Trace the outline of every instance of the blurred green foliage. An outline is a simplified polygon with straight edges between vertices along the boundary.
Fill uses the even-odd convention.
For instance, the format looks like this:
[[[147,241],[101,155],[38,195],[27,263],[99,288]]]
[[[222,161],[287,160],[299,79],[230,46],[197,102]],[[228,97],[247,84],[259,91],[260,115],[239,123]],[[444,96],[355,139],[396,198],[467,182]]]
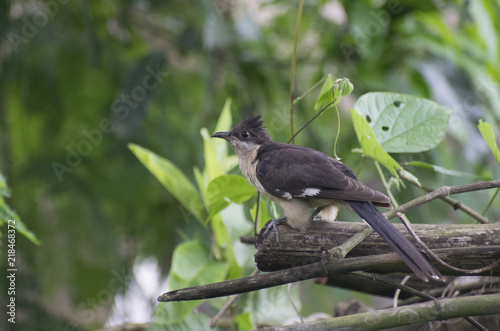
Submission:
[[[113,297],[125,291],[127,286],[109,287],[117,276],[134,278],[133,264],[139,256],[155,256],[165,276],[170,268],[174,247],[181,242],[197,246],[199,255],[206,257],[211,243],[203,221],[207,220],[208,181],[229,172],[237,163],[225,144],[214,146],[217,162],[207,156],[209,134],[216,129],[220,111],[229,97],[232,101],[231,112],[235,122],[251,115],[262,113],[272,138],[285,142],[290,138],[290,69],[298,2],[160,1],[35,1],[13,0],[0,3],[0,170],[10,187],[11,196],[2,195],[6,202],[42,244],[38,246],[18,233],[16,249],[18,273],[16,297],[19,329],[101,328],[112,311]],[[499,137],[500,111],[500,56],[500,7],[497,1],[384,1],[314,1],[305,3],[297,53],[295,97],[303,94],[327,76],[348,77],[356,89],[338,104],[342,120],[337,154],[355,170],[363,163],[360,179],[382,190],[373,162],[364,163],[360,154],[350,152],[359,146],[349,113],[356,98],[370,91],[391,91],[429,98],[453,110],[445,139],[431,151],[391,155],[399,163],[421,162],[482,177],[499,178],[500,169],[477,127],[479,118],[492,125],[492,131]],[[197,184],[202,208],[199,215],[187,212],[201,205],[186,203],[163,188],[170,179],[157,181],[127,147],[139,145],[158,156],[157,165],[173,164],[186,178],[176,176],[175,180]],[[333,154],[337,117],[332,107],[296,137],[296,142]],[[335,303],[359,294],[320,289],[306,282],[302,290],[303,314],[321,311],[331,313]],[[408,214],[412,221],[471,222],[466,216],[434,202]],[[474,179],[409,165],[406,169],[434,187],[467,183]],[[221,244],[238,234],[237,228],[252,231],[248,220],[237,223],[223,212],[208,224],[228,232],[215,239]],[[316,114],[316,97],[306,96],[294,105],[296,130]],[[455,197],[481,212],[494,193],[485,191]],[[237,263],[239,247],[210,253],[234,256],[228,272],[235,276],[247,273],[250,265]],[[283,292],[254,293],[261,307],[277,297],[286,301]],[[408,185],[395,195],[398,201],[407,201],[423,192]],[[498,203],[493,203],[486,214],[492,222],[500,219]],[[251,199],[233,212],[251,217],[246,213],[256,202]],[[237,320],[238,326],[254,323],[243,311]],[[262,309],[260,322],[273,313]],[[340,218],[354,220],[355,216],[345,213]],[[219,125],[231,126],[226,117]],[[313,301],[306,293],[317,293]],[[228,155],[223,163],[219,155]]]

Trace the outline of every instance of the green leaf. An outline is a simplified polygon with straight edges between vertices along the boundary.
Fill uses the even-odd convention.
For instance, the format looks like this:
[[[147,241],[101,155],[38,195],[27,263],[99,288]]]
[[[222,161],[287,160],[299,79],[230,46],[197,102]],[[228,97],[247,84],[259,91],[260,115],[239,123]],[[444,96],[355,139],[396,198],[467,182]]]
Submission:
[[[395,169],[401,169],[401,167],[384,149],[378,142],[373,131],[369,125],[365,118],[360,115],[353,109],[350,110],[356,134],[365,155],[374,159],[379,162],[387,168],[391,173],[395,177],[399,177]]]
[[[334,85],[335,87],[335,93],[334,95],[336,99],[336,105],[340,100],[341,98],[351,94],[354,88],[353,84],[350,82],[348,78],[342,78],[336,80]]]
[[[1,172],[0,174],[0,224],[3,230],[3,224],[7,224],[6,228],[7,232],[10,229],[15,229],[16,234],[18,233],[22,235],[36,245],[40,245],[41,243],[34,233],[28,229],[17,213],[9,207],[4,198],[12,196],[6,182],[5,178]],[[0,230],[0,236],[2,233]]]
[[[216,152],[214,145],[215,139],[211,138],[210,134],[206,128],[201,128],[200,132],[203,138],[204,144],[204,149],[205,171],[209,181],[224,174],[221,168]],[[225,143],[225,141],[221,141]]]
[[[224,262],[215,262],[210,259],[210,250],[200,242],[196,240],[182,242],[175,249],[172,258],[172,263],[169,276],[170,276],[169,286],[172,290],[177,289],[222,281],[226,277],[228,264]],[[206,272],[209,268],[211,272]]]
[[[186,209],[200,221],[202,221],[202,203],[199,197],[198,193],[193,185],[177,166],[168,160],[136,144],[128,144],[129,148],[139,160],[157,179]]]
[[[436,172],[441,173],[447,175],[459,177],[464,178],[469,178],[477,180],[489,180],[489,178],[487,178],[464,172],[453,170],[452,170],[435,165],[423,162],[417,161],[412,161],[405,164],[407,164],[407,165],[420,167],[433,170]]]
[[[231,170],[238,164],[238,160],[236,155],[228,155],[229,144],[222,139],[213,139],[212,137],[211,141],[216,154],[216,156],[223,174],[227,173]],[[225,131],[229,131],[231,128],[232,121],[230,109],[231,105],[231,99],[227,99],[216,125],[215,132]]]
[[[225,209],[230,203],[235,203],[240,204],[246,201],[256,194],[256,189],[246,181],[246,179],[240,176],[232,175],[224,175],[214,179],[208,184],[207,191],[208,209],[210,214],[209,218]]]
[[[404,94],[379,92],[365,94],[359,98],[354,107],[357,113],[361,115],[369,124],[382,147],[388,152],[420,152],[429,150],[435,147],[443,138],[447,130],[450,114],[450,109],[439,105],[432,101],[418,97]]]
[[[256,328],[252,322],[251,317],[249,312],[246,312],[241,314],[236,317],[236,322],[237,330],[252,330]]]
[[[228,264],[224,262],[217,262],[211,261],[210,254],[210,250],[198,241],[188,241],[182,243],[177,246],[173,254],[169,277],[169,288],[170,290],[201,285],[223,281],[226,277],[228,269]],[[194,317],[198,314],[192,314],[193,309],[201,304],[202,300],[196,300],[194,301],[164,303],[160,304],[155,316],[155,324],[169,326],[175,329],[184,330],[184,328],[179,328],[189,321],[189,325],[198,323],[198,318]]]
[[[232,279],[241,277],[243,269],[242,268],[249,260],[253,261],[254,249],[242,244],[240,240],[240,236],[247,235],[252,231],[253,227],[252,223],[248,221],[245,215],[245,210],[244,205],[232,203],[220,213],[212,218],[212,223],[220,216],[224,225],[224,234],[226,235],[225,256],[226,259],[230,264],[228,279]],[[221,230],[214,230],[214,232]]]
[[[203,201],[203,203],[206,207],[207,202],[206,195],[206,186],[207,184],[205,179],[206,177],[199,169],[196,165],[193,169],[193,171],[196,183],[197,183],[200,194]]]
[[[347,78],[345,78],[334,80],[332,76],[329,74],[323,85],[316,102],[314,107],[316,112],[330,103],[332,103],[329,107],[336,105],[342,97],[349,95],[353,91],[353,86]]]
[[[481,120],[479,120],[478,128],[493,154],[498,164],[500,165],[500,151],[497,145],[495,138],[495,134],[494,134],[492,126],[488,123]]]

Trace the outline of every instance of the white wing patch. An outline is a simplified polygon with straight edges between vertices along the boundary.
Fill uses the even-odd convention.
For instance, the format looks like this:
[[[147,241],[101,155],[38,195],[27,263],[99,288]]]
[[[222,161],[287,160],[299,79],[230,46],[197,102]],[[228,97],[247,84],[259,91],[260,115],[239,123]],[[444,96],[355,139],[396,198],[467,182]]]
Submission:
[[[319,194],[321,190],[317,188],[306,188],[302,193],[302,194],[297,197],[313,197]]]
[[[282,195],[282,197],[289,200],[292,199],[292,195],[288,192],[283,192]]]

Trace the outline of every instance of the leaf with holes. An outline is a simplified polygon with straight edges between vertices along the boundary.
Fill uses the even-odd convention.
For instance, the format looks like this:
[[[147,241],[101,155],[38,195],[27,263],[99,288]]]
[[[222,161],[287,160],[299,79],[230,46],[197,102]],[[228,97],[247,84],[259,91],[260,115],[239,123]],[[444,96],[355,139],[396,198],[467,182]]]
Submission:
[[[368,123],[368,122],[364,117],[360,115],[353,109],[350,110],[351,113],[353,124],[359,142],[360,142],[363,152],[366,156],[370,157],[384,165],[391,173],[396,179],[398,176],[396,169],[401,169],[401,167],[384,149],[379,143]]]
[[[410,152],[420,152],[429,150],[435,147],[443,138],[447,129],[451,110],[432,101],[418,97],[404,94],[381,92],[374,92],[365,94],[359,98],[354,107],[357,113],[364,117],[369,123],[378,141],[387,152],[409,153]]]

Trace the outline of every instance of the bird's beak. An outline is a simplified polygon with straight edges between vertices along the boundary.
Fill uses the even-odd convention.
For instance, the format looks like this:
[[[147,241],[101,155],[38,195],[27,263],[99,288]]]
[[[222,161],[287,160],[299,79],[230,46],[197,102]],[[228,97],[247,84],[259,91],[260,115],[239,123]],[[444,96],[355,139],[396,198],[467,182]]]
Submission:
[[[218,132],[214,133],[211,137],[220,138],[227,140],[229,140],[230,134],[229,132]]]

